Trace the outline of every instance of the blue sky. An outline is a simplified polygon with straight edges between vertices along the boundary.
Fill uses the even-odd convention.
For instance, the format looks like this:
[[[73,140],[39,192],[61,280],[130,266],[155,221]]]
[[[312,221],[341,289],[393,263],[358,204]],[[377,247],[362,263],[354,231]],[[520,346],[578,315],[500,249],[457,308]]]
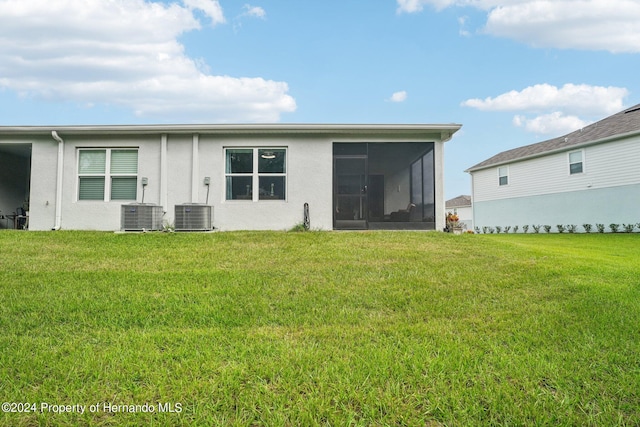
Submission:
[[[501,151],[559,136],[640,102],[640,3],[636,0],[261,0],[240,1],[232,0],[0,0],[0,125],[146,124],[158,123],[459,123],[464,126],[445,147],[445,186],[447,198],[470,193],[470,179],[463,170]]]

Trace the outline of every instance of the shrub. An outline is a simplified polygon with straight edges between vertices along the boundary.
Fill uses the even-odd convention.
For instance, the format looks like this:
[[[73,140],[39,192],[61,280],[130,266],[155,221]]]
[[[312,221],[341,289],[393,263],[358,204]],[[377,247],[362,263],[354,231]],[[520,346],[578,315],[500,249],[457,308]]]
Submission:
[[[635,228],[635,224],[623,224],[624,231],[627,233],[629,233],[633,232],[634,228]]]
[[[508,234],[511,229],[511,226],[505,226],[504,229],[504,233],[507,234]]]
[[[517,233],[519,228],[519,226],[517,225],[513,227],[513,233]]]
[[[559,233],[564,233],[565,229],[565,226],[560,224],[556,226]]]
[[[590,233],[592,229],[592,225],[590,224],[584,224],[582,225],[586,233]]]
[[[546,233],[550,233],[551,227],[550,225],[544,225],[543,227]]]
[[[498,234],[501,233],[502,229],[502,227],[500,226],[496,226],[495,228]]]
[[[605,225],[603,224],[598,223],[597,222],[596,227],[599,233],[604,233],[605,229]]]
[[[613,223],[609,225],[611,232],[616,233],[618,232],[620,225],[618,224]]]
[[[534,233],[539,233],[541,226],[539,225],[533,225]]]
[[[570,233],[575,233],[577,229],[577,225],[571,224],[569,225],[567,225],[567,231]]]
[[[527,233],[529,229],[529,225],[524,225],[523,228],[523,232],[526,234]]]
[[[474,229],[476,234],[480,234],[480,228],[477,226],[475,226]]]
[[[484,234],[488,234],[489,231],[489,227],[487,226],[483,226],[482,230]]]
[[[488,232],[489,230],[489,234],[493,234],[495,231],[495,229],[491,227],[489,227]]]
[[[287,231],[292,232],[304,232],[308,231],[308,229],[304,222],[302,222],[295,225]]]

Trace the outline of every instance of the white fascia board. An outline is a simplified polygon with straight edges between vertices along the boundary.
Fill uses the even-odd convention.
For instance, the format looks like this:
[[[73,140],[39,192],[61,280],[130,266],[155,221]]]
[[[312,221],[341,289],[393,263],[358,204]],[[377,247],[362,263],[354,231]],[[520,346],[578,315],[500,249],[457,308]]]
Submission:
[[[59,133],[69,135],[98,134],[110,135],[127,134],[190,134],[194,133],[207,134],[303,134],[332,135],[379,134],[419,136],[426,133],[439,135],[442,141],[448,140],[462,126],[458,124],[232,124],[221,124],[219,125],[104,125],[56,126],[0,126],[0,135],[26,134],[31,135],[50,135],[51,131],[55,130]]]

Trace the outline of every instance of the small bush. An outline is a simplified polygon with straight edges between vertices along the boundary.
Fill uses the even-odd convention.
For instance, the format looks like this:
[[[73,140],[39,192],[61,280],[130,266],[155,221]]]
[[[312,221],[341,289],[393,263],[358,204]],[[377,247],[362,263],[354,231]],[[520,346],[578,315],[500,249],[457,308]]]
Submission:
[[[292,232],[303,232],[308,231],[308,229],[305,224],[306,223],[302,222],[295,225],[290,229],[287,231]]]
[[[540,231],[541,226],[539,225],[533,225],[534,233],[539,233]]]
[[[527,233],[529,229],[529,225],[524,225],[523,228],[523,232],[526,234]]]
[[[508,234],[511,229],[511,226],[505,226],[504,229],[504,233],[507,234]]]
[[[519,226],[517,225],[513,227],[513,233],[517,233],[519,229]]]
[[[590,233],[592,229],[592,224],[583,224],[582,226],[584,229],[586,233]]]
[[[604,233],[605,229],[605,225],[603,224],[598,223],[597,222],[596,227],[599,233]]]
[[[546,233],[550,233],[552,227],[550,226],[552,225],[544,225],[543,227]]]
[[[561,224],[560,224],[555,227],[557,227],[557,231],[562,234],[565,230],[565,226]]]
[[[575,233],[577,229],[577,225],[573,224],[569,224],[571,225],[567,225],[567,231],[570,233]]]
[[[474,229],[476,234],[480,234],[480,228],[477,226],[475,226]]]
[[[617,233],[619,229],[620,225],[618,224],[613,223],[609,225],[609,227],[612,233]]]
[[[498,234],[500,234],[502,230],[502,227],[500,226],[496,226],[495,228]]]
[[[634,228],[635,228],[635,224],[623,224],[624,231],[627,233],[629,233],[633,232]]]

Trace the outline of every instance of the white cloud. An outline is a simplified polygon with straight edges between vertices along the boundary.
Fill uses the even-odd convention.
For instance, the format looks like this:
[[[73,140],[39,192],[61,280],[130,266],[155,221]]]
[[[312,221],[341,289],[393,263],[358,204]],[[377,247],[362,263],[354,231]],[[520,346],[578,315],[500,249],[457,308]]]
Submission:
[[[532,118],[522,114],[516,115],[513,120],[514,125],[524,128],[528,131],[540,134],[550,134],[565,133],[585,126],[589,121],[578,116],[586,116],[590,118],[599,118],[616,113],[624,108],[623,100],[628,94],[627,88],[594,86],[583,84],[566,84],[560,88],[547,84],[538,84],[519,91],[514,90],[494,97],[488,97],[484,99],[475,98],[464,101],[461,105],[484,111],[507,111],[534,114],[538,115]]]
[[[245,16],[249,16],[253,17],[262,18],[264,19],[266,16],[266,11],[261,7],[256,6],[252,6],[248,4],[244,4],[243,9],[246,11],[242,14]]]
[[[407,95],[408,96],[406,91],[400,91],[393,93],[390,99],[390,101],[398,103],[403,102],[407,99]]]
[[[521,115],[514,116],[513,125],[520,127],[524,127],[526,131],[537,134],[552,135],[563,135],[584,127],[590,123],[583,120],[576,116],[567,116],[560,112],[555,112],[538,116],[531,119]]]
[[[14,91],[25,97],[42,98],[57,102],[69,101],[84,105],[115,105],[129,109],[141,117],[193,122],[277,122],[281,114],[296,110],[295,100],[288,94],[287,83],[257,78],[211,75],[202,59],[189,59],[178,39],[179,35],[202,26],[192,10],[201,9],[215,23],[221,23],[224,18],[217,1],[203,0],[185,0],[184,7],[175,3],[169,5],[141,0],[0,0],[0,88]]]
[[[226,21],[224,17],[223,11],[218,1],[219,0],[183,0],[185,5],[192,10],[195,9],[203,11],[212,21],[213,25],[220,24],[224,23]]]
[[[566,49],[595,50],[605,50],[616,53],[621,52],[640,52],[640,2],[633,0],[577,0],[551,1],[547,0],[506,5],[495,8],[489,13],[485,31],[493,35],[514,39],[538,47],[546,47]]]
[[[468,18],[467,16],[463,16],[458,18],[459,28],[459,35],[466,37],[468,37],[472,34],[466,29]]]
[[[398,7],[397,10],[398,13],[414,13],[422,11],[425,6],[430,5],[439,10],[443,9],[456,3],[456,0],[397,0]]]
[[[473,7],[487,12],[487,22],[483,32],[493,35],[513,39],[537,47],[589,50],[604,50],[616,53],[621,52],[640,53],[640,3],[636,0],[397,0],[399,13],[418,13],[428,4],[439,10],[448,7]]]
[[[583,84],[566,84],[560,88],[545,83],[528,87],[520,91],[513,90],[493,98],[489,97],[482,99],[475,98],[464,101],[461,105],[485,111],[547,111],[559,108],[569,110],[575,113],[590,114],[612,114],[623,109],[623,100],[628,94],[627,88],[594,86]]]

